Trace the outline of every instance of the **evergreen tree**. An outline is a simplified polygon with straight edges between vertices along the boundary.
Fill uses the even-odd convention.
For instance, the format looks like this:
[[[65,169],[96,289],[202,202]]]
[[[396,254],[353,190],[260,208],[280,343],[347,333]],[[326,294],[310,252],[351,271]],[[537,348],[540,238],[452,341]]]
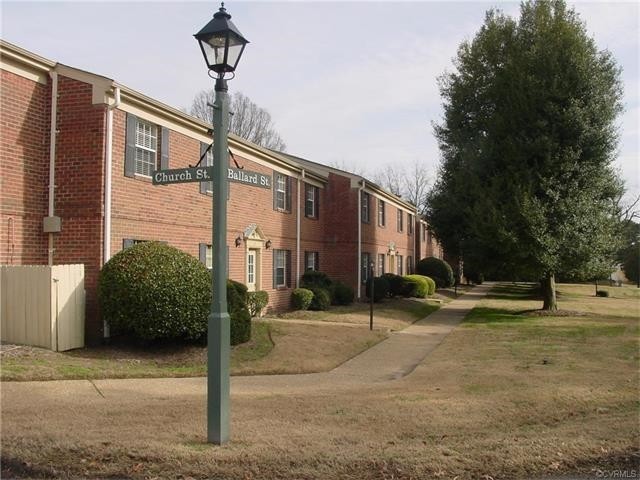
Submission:
[[[612,259],[616,248],[616,201],[623,186],[613,167],[618,137],[615,121],[622,109],[620,69],[608,51],[599,51],[576,13],[561,0],[523,2],[518,21],[492,10],[488,12],[483,26],[472,41],[461,43],[455,61],[456,71],[440,77],[440,88],[444,103],[444,120],[435,129],[442,156],[439,178],[431,192],[427,217],[436,234],[450,252],[472,256],[475,266],[516,278],[541,279],[545,309],[556,310],[555,277],[559,273],[584,278]]]

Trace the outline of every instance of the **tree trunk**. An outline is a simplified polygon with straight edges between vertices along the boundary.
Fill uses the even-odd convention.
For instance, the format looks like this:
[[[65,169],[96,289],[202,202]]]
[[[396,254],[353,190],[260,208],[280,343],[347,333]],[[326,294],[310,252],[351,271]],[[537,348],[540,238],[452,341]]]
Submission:
[[[558,310],[556,295],[556,291],[555,280],[554,274],[549,274],[541,280],[542,291],[543,299],[543,310],[555,311]]]
[[[595,296],[599,295],[598,294],[598,281],[596,278],[595,283]]]

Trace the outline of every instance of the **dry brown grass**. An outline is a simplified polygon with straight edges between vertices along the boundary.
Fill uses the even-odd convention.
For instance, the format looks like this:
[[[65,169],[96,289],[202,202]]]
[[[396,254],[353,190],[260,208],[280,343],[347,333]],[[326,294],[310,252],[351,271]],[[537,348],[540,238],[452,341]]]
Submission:
[[[574,300],[565,299],[568,309],[580,310],[583,303],[592,315],[576,318],[524,317],[513,313],[539,307],[539,301],[490,299],[483,302],[484,311],[454,331],[411,375],[399,381],[367,387],[340,389],[329,393],[297,394],[245,394],[232,397],[232,442],[222,447],[206,445],[203,396],[179,392],[166,398],[152,396],[136,403],[114,398],[98,402],[89,410],[78,409],[75,398],[51,404],[46,412],[35,412],[22,403],[3,404],[3,477],[20,474],[59,478],[78,477],[273,479],[514,479],[619,468],[638,469],[638,375],[638,319],[614,298],[591,300],[579,294]]]
[[[108,346],[94,347],[59,353],[35,347],[9,347],[0,354],[0,379],[17,381],[78,379],[183,377],[206,376],[207,350],[204,346],[170,345],[159,347],[143,347],[126,344],[116,344]],[[231,375],[242,375],[284,373],[306,373],[330,370],[387,337],[387,332],[379,330],[371,331],[364,328],[352,328],[329,324],[301,325],[274,321],[254,323],[252,339],[249,343],[233,347],[231,354]]]

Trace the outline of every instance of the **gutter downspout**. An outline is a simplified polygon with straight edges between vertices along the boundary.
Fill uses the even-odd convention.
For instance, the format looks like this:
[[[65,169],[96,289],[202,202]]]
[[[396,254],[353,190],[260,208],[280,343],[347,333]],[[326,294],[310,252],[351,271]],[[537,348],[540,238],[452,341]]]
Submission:
[[[106,136],[105,153],[105,181],[104,204],[103,252],[103,265],[110,259],[111,239],[111,208],[112,186],[113,137],[113,111],[118,108],[121,102],[120,97],[120,87],[115,86],[114,93],[114,103],[107,106]],[[103,319],[103,338],[109,338],[110,334],[108,322]]]
[[[420,227],[416,228],[416,224],[420,225],[419,224],[418,219],[418,214],[417,207],[414,213],[413,226],[412,226],[414,234],[413,249],[413,256],[411,268],[412,271],[407,274],[411,274],[415,272],[415,266],[417,262],[416,251],[417,242],[418,238],[417,231]]]
[[[301,225],[300,211],[301,207],[300,201],[301,179],[304,180],[305,178],[305,170],[303,169],[300,176],[297,180],[297,203],[298,205],[296,219],[296,288],[299,288],[300,278],[300,247]]]
[[[53,217],[55,212],[54,208],[55,190],[55,164],[56,152],[57,130],[57,114],[58,92],[58,74],[54,69],[48,73],[52,80],[51,107],[50,134],[49,170],[48,206],[48,216]],[[48,265],[52,267],[53,263],[54,243],[53,232],[48,232]]]
[[[358,253],[357,288],[357,296],[360,301],[361,298],[362,272],[362,204],[362,193],[364,190],[366,184],[364,178],[361,181],[361,186],[358,190],[358,233]]]

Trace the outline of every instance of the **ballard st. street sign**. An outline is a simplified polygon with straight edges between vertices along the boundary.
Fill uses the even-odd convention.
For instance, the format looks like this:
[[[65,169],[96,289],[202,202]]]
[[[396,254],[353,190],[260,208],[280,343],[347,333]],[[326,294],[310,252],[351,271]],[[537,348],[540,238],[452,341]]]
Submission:
[[[152,178],[154,185],[164,185],[182,183],[210,181],[213,179],[213,166],[203,166],[199,167],[161,170],[154,171]],[[263,188],[271,189],[271,177],[260,173],[246,170],[228,167],[227,180],[230,181]]]

